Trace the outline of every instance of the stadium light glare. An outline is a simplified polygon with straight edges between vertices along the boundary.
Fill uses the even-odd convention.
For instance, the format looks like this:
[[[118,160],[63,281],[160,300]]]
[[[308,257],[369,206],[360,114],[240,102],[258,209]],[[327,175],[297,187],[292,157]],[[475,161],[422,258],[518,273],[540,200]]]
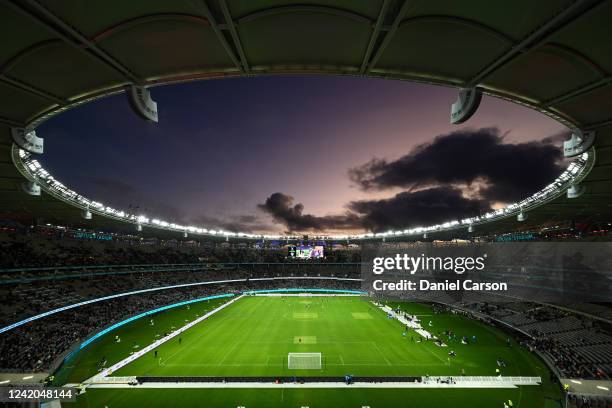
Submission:
[[[253,239],[298,239],[298,236],[252,234],[241,232],[228,232],[220,230],[210,230],[195,226],[187,227],[157,219],[150,219],[144,216],[138,216],[116,209],[86,198],[68,188],[45,170],[37,160],[32,158],[32,154],[22,149],[14,147],[16,161],[22,165],[21,171],[28,178],[38,183],[48,192],[83,209],[88,207],[105,215],[140,224],[151,225],[180,232],[187,230],[193,233],[205,235],[237,236]],[[589,168],[588,164],[591,157],[589,152],[584,152],[570,163],[557,179],[539,191],[519,202],[510,204],[503,208],[492,211],[482,215],[461,220],[453,220],[440,224],[403,230],[374,233],[365,233],[349,235],[320,235],[326,239],[360,239],[383,238],[390,236],[409,236],[423,233],[448,229],[467,224],[475,224],[491,221],[497,218],[515,216],[523,209],[527,210],[532,206],[540,204],[558,196],[578,182]]]

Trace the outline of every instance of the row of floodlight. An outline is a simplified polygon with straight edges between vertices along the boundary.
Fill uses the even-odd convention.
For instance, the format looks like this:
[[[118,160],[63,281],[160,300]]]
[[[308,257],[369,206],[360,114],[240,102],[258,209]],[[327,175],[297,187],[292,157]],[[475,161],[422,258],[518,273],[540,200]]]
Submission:
[[[299,236],[255,234],[204,228],[197,226],[188,226],[165,221],[156,218],[152,219],[144,215],[131,214],[89,199],[70,189],[46,171],[37,160],[33,159],[31,153],[19,148],[19,156],[25,169],[36,183],[45,187],[49,191],[85,210],[84,217],[90,219],[92,210],[100,214],[136,224],[139,231],[143,226],[147,226],[182,232],[186,237],[188,233],[200,235],[208,235],[229,238],[264,239],[299,239]],[[374,233],[367,233],[352,235],[322,235],[314,236],[315,239],[331,239],[342,240],[355,239],[359,240],[403,236],[422,235],[426,236],[427,233],[441,231],[463,226],[467,226],[471,231],[473,225],[517,214],[520,220],[526,218],[523,213],[535,205],[549,200],[555,197],[564,190],[574,185],[575,180],[580,176],[587,166],[589,159],[589,153],[585,152],[569,164],[566,170],[550,184],[531,196],[521,201],[479,216],[450,221],[436,225],[393,231]]]
[[[408,235],[416,235],[445,230],[461,226],[468,226],[501,218],[516,214],[521,215],[528,209],[539,203],[543,202],[555,197],[567,187],[570,187],[586,167],[589,157],[589,153],[585,152],[569,164],[566,170],[550,184],[545,187],[531,196],[517,203],[510,204],[505,207],[484,214],[480,216],[450,221],[440,224],[424,227],[420,227],[396,231],[391,231],[375,233],[367,233],[354,236],[356,239],[379,238]]]
[[[298,238],[296,237],[286,237],[278,235],[254,234],[247,233],[226,231],[219,229],[210,229],[193,226],[187,226],[157,219],[151,219],[144,215],[139,215],[128,213],[122,210],[118,210],[111,207],[85,197],[70,189],[46,171],[36,159],[32,159],[31,154],[24,150],[20,149],[19,156],[27,171],[38,184],[46,187],[46,189],[61,196],[64,199],[72,202],[83,208],[90,213],[93,210],[101,214],[120,219],[125,221],[134,223],[140,226],[145,225],[172,230],[195,234],[228,237],[259,239],[267,239]]]

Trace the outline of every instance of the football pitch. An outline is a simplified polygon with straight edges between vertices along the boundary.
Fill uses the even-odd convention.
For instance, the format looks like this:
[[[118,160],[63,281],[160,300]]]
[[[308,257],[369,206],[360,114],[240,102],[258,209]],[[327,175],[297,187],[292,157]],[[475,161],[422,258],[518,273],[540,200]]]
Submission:
[[[443,331],[452,330],[458,340],[445,338],[448,347],[437,346],[431,341],[425,341],[411,329],[407,330],[365,297],[295,296],[246,296],[156,348],[118,370],[112,376],[186,377],[191,376],[249,377],[298,376],[460,376],[494,376],[499,357],[507,362],[501,374],[505,376],[542,376],[542,385],[502,389],[382,389],[378,388],[298,389],[195,389],[191,388],[125,389],[91,388],[72,405],[94,407],[167,406],[170,402],[185,406],[201,406],[202,398],[209,402],[205,406],[287,406],[295,407],[368,406],[461,407],[476,406],[502,406],[502,401],[512,399],[517,407],[558,407],[561,395],[556,385],[549,380],[549,371],[538,358],[516,344],[507,345],[508,336],[493,327],[453,314],[434,314],[430,306],[411,303],[391,304],[419,317],[424,328],[441,337]],[[83,350],[57,374],[65,382],[80,382],[96,373],[100,359],[108,360],[106,367],[126,357],[132,352],[153,342],[159,335],[219,306],[223,301],[215,300],[163,312],[149,319],[134,322],[98,340]],[[321,369],[294,369],[288,367],[288,353],[322,353]],[[462,344],[460,340],[464,335],[476,341]],[[114,336],[120,336],[121,342],[117,343]],[[451,350],[457,354],[453,357],[448,356]]]
[[[371,303],[358,298],[347,297],[272,297],[255,296],[244,298],[210,318],[197,329],[185,333],[180,344],[174,339],[159,347],[157,359],[150,353],[119,370],[113,375],[122,376],[138,375],[145,376],[313,376],[341,376],[346,374],[380,376],[435,374],[447,374],[449,370],[447,350],[428,343],[410,343],[401,324],[387,317]],[[295,370],[288,368],[287,357],[289,352],[313,352],[322,354],[322,369]],[[412,332],[411,337],[416,340],[418,336]]]

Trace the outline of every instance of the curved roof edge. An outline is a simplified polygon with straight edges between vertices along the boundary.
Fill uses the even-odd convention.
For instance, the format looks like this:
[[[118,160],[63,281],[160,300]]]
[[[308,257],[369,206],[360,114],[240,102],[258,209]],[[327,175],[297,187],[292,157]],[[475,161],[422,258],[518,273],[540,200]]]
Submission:
[[[13,163],[24,177],[34,183],[51,196],[67,204],[89,213],[133,225],[140,230],[144,226],[155,229],[202,236],[211,236],[228,238],[257,239],[295,239],[299,236],[258,234],[210,229],[200,226],[182,225],[139,214],[132,214],[122,210],[118,210],[88,198],[72,190],[56,179],[35,160],[32,154],[13,144],[12,151]],[[365,233],[349,235],[315,234],[313,238],[344,240],[358,240],[381,239],[389,237],[415,237],[429,233],[445,231],[455,231],[500,220],[518,216],[543,205],[561,196],[587,176],[595,163],[595,149],[591,148],[588,152],[581,154],[569,164],[565,171],[558,176],[554,181],[539,191],[521,201],[483,215],[459,220],[451,220],[441,224],[375,233]]]

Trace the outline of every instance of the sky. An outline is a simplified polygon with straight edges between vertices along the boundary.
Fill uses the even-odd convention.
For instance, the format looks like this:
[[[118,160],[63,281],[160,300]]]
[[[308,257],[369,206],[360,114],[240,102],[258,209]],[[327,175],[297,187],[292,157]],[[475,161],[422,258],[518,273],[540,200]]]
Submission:
[[[471,216],[525,197],[554,180],[563,165],[559,145],[567,135],[566,128],[546,116],[510,102],[485,96],[477,113],[463,125],[449,125],[450,106],[456,98],[456,89],[394,80],[331,76],[264,76],[183,83],[151,88],[151,95],[158,104],[159,124],[146,122],[133,113],[124,94],[115,95],[72,109],[45,122],[36,132],[45,139],[45,154],[39,159],[45,168],[69,187],[90,198],[119,209],[137,208],[136,213],[184,224],[246,232],[378,231],[423,225]]]

